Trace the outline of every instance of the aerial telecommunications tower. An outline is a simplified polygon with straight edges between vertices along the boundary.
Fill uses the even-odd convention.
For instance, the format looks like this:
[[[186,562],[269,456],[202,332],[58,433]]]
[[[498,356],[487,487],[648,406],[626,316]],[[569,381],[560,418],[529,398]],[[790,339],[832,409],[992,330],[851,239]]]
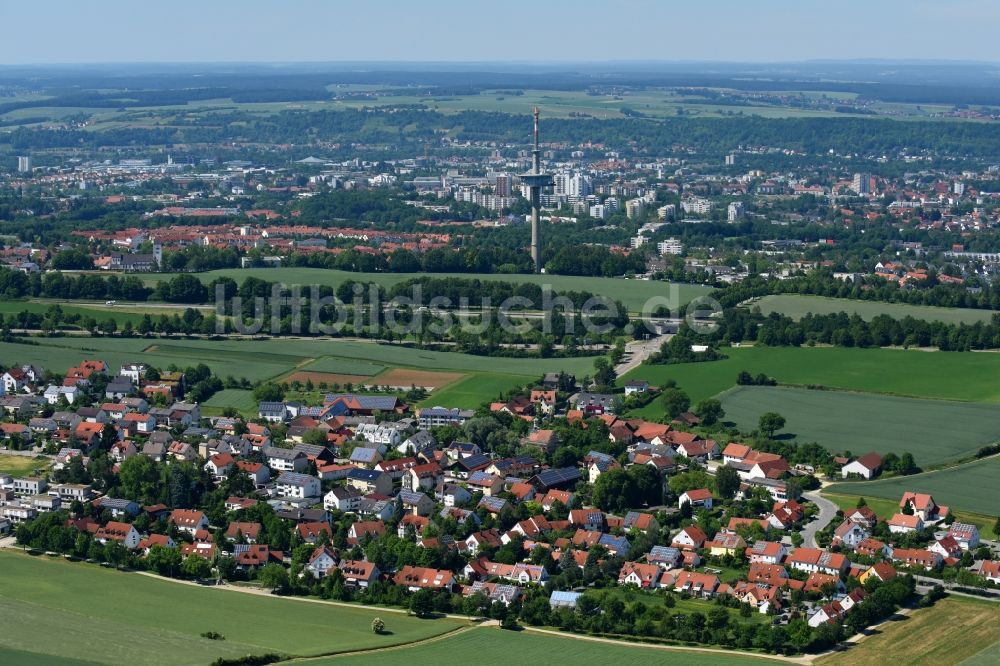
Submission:
[[[531,213],[531,254],[535,273],[541,273],[541,247],[540,210],[541,206],[540,197],[542,187],[553,185],[553,176],[542,173],[540,162],[539,131],[539,110],[536,106],[533,113],[534,119],[534,140],[532,154],[532,171],[519,176],[521,183],[528,186],[530,191]]]

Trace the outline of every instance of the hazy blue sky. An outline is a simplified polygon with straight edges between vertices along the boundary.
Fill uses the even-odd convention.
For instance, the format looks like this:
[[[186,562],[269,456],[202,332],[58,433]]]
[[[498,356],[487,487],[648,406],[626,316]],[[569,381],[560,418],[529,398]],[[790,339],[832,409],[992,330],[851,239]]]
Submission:
[[[837,0],[828,3],[811,0],[529,0],[273,0],[97,0],[89,3],[78,0],[0,0],[0,64],[161,61],[506,60],[713,60],[765,62],[823,58],[959,59],[1000,61],[996,32],[1000,19],[1000,2],[993,0]]]

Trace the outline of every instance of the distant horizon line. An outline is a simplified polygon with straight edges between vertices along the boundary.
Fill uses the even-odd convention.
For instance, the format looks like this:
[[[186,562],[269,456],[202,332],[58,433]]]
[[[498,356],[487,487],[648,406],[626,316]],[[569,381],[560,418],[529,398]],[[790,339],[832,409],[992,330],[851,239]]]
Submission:
[[[307,60],[132,60],[112,61],[0,63],[0,69],[33,68],[65,68],[78,69],[90,67],[141,66],[269,66],[275,67],[302,66],[376,66],[401,65],[410,68],[417,66],[478,66],[482,65],[531,66],[646,66],[669,65],[750,66],[830,65],[905,65],[1000,66],[1000,61],[967,59],[927,58],[862,58],[845,59],[831,58],[819,58],[774,60],[682,59],[541,59],[444,60],[356,59]]]

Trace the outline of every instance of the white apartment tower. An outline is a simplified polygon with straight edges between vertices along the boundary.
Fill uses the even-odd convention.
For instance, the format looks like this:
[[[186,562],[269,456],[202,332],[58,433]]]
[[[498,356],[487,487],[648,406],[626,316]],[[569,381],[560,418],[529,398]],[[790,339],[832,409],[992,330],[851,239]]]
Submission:
[[[728,222],[732,223],[736,222],[744,216],[745,214],[744,204],[739,201],[735,201],[730,203],[727,209],[727,216]]]

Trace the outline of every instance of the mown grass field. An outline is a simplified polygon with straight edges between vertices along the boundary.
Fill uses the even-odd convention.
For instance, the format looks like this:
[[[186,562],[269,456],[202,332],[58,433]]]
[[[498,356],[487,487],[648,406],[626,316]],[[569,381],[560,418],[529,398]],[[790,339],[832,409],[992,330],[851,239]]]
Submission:
[[[880,666],[888,662],[916,666],[926,665],[958,664],[985,651],[996,653],[997,643],[1000,639],[997,629],[1000,624],[1000,603],[953,597],[940,600],[931,608],[917,610],[882,627],[876,633],[844,651],[818,660],[816,666]],[[981,663],[996,663],[994,660]]]
[[[0,473],[4,473],[19,476],[30,474],[37,469],[43,469],[51,466],[51,460],[46,458],[37,458],[29,456],[21,456],[0,454]]]
[[[867,495],[863,492],[864,484],[858,486],[859,490],[856,495],[836,494],[824,491],[822,495],[832,501],[845,511],[855,508],[860,497],[864,497],[867,506],[873,510],[880,519],[886,520],[899,511],[899,498],[887,499]],[[996,522],[996,516],[990,516],[968,511],[961,508],[949,505],[945,498],[935,496],[935,499],[949,507],[958,522],[970,523],[976,525],[979,529],[981,537],[995,539],[1000,538],[1000,534],[993,532]],[[837,488],[843,488],[842,484]]]
[[[274,652],[290,655],[318,655],[412,642],[447,632],[463,623],[455,620],[421,620],[401,614],[275,598],[181,584],[138,574],[126,574],[91,565],[4,551],[0,555],[0,606],[4,608],[0,650],[18,650],[38,656],[38,663],[49,663],[46,659],[91,661],[106,664],[205,664],[220,656],[233,657]],[[385,617],[391,635],[373,635],[369,624],[377,614]],[[206,630],[222,633],[226,640],[214,641],[199,637]]]
[[[882,314],[901,319],[908,316],[927,321],[939,321],[951,324],[985,322],[989,322],[995,313],[990,310],[981,310],[966,308],[951,308],[833,298],[809,295],[787,294],[767,295],[753,303],[751,307],[759,307],[764,314],[778,312],[797,320],[809,313],[817,315],[845,312],[850,315],[857,314],[864,320],[869,321],[876,316]]]
[[[423,407],[442,406],[455,408],[472,409],[479,407],[484,401],[497,399],[500,394],[525,384],[525,376],[494,373],[476,373],[435,391],[425,400],[419,404]]]
[[[998,642],[966,659],[961,662],[961,666],[994,666],[1000,662],[1000,642]]]
[[[794,348],[743,347],[724,349],[729,358],[721,361],[674,365],[643,365],[623,376],[620,380],[644,379],[656,386],[671,378],[691,397],[693,403],[733,387],[740,371],[745,370],[752,374],[765,373],[783,384],[816,385],[866,392],[925,398],[1000,403],[1000,353],[927,352],[918,350],[844,348],[840,347]],[[646,417],[662,416],[662,405],[656,401],[636,414]]]
[[[937,503],[994,518],[1000,514],[1000,457],[993,457],[944,469],[911,476],[866,482],[840,483],[827,487],[826,492],[837,494],[892,499],[898,500],[904,491],[931,493]]]
[[[781,433],[804,442],[817,442],[833,452],[849,451],[857,456],[873,450],[883,454],[911,452],[919,465],[926,467],[972,454],[981,447],[1000,440],[1000,406],[953,401],[921,399],[840,391],[827,391],[781,387],[739,386],[720,394],[726,421],[735,423],[742,431],[756,430],[760,414],[772,411],[784,416],[788,422]]]
[[[221,412],[226,408],[234,408],[242,414],[256,418],[258,411],[258,403],[253,399],[252,391],[240,389],[225,389],[216,393],[202,404],[202,410],[204,415],[213,415]]]
[[[632,312],[639,312],[648,299],[656,297],[669,297],[674,287],[679,301],[671,308],[680,307],[696,297],[710,293],[712,289],[706,286],[614,278],[553,275],[512,274],[436,273],[363,273],[314,268],[283,267],[275,268],[223,269],[196,274],[205,284],[219,277],[228,277],[240,282],[249,277],[292,285],[326,285],[335,288],[347,281],[372,282],[388,287],[413,278],[459,278],[548,285],[555,291],[584,291],[623,302]],[[172,278],[175,274],[144,274],[142,278],[148,285]]]
[[[482,627],[463,631],[421,644],[367,655],[361,654],[314,661],[317,666],[376,664],[380,666],[412,666],[416,664],[444,663],[453,664],[475,664],[479,666],[509,666],[513,663],[538,664],[572,664],[576,666],[606,666],[610,663],[661,664],[684,666],[735,666],[776,664],[776,661],[737,653],[728,654],[677,649],[667,650],[621,643],[607,643],[583,639],[579,637],[536,633],[529,630],[507,631],[490,627]],[[392,618],[387,618],[390,630]]]

